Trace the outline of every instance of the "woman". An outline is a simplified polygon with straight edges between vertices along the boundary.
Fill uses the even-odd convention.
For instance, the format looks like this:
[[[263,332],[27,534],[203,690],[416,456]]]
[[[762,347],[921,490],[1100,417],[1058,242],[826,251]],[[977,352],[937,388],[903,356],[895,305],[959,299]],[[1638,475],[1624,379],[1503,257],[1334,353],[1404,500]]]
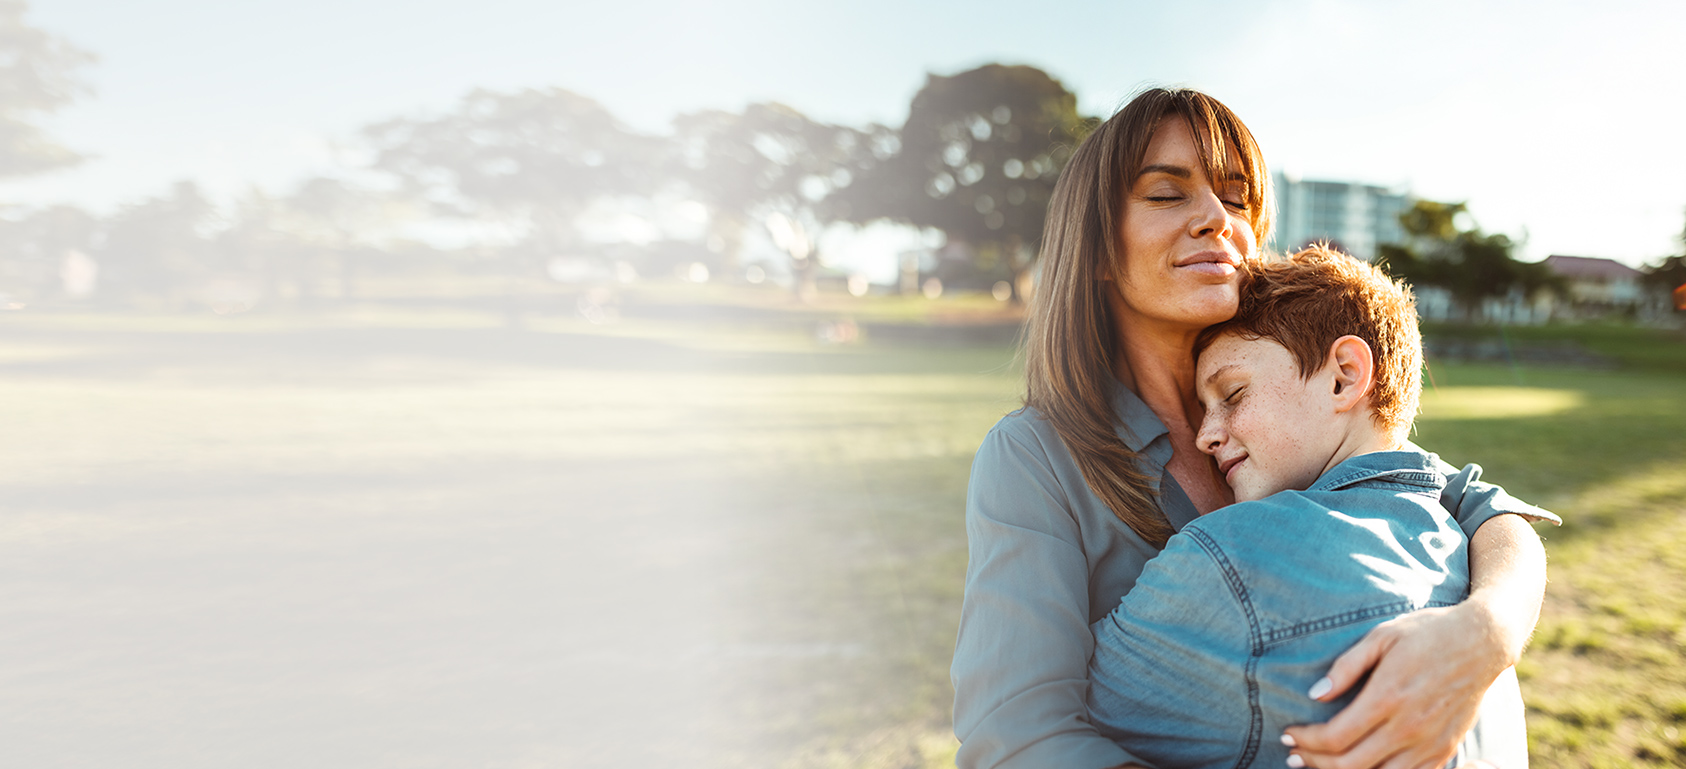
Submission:
[[[1256,254],[1270,227],[1268,179],[1260,151],[1246,127],[1221,103],[1196,91],[1156,89],[1141,94],[1082,143],[1063,172],[1050,201],[1039,288],[1026,344],[1027,407],[1003,419],[985,440],[974,463],[966,510],[971,559],[953,669],[959,766],[1091,769],[1131,765],[1134,757],[1096,732],[1084,719],[1085,671],[1093,645],[1089,624],[1110,612],[1170,535],[1184,524],[1231,501],[1229,489],[1193,441],[1201,416],[1193,379],[1193,342],[1200,330],[1235,314],[1239,265]],[[1479,480],[1474,466],[1453,477],[1442,500],[1470,537],[1472,595],[1460,606],[1418,612],[1379,627],[1339,660],[1310,695],[1333,699],[1369,675],[1359,697],[1328,724],[1295,727],[1281,738],[1296,747],[1297,764],[1322,768],[1442,766],[1472,724],[1484,692],[1518,657],[1537,617],[1544,586],[1544,549],[1522,516],[1541,513]]]

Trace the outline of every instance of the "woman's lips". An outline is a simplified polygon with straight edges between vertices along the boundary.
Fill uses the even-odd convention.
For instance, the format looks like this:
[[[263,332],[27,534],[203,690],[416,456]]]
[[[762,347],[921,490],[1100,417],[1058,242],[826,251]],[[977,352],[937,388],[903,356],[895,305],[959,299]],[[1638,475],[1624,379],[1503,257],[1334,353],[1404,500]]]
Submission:
[[[1235,266],[1227,263],[1217,262],[1201,262],[1180,266],[1180,268],[1203,275],[1220,276],[1226,276],[1234,274],[1237,270]]]
[[[1215,250],[1201,252],[1182,258],[1175,263],[1176,267],[1207,275],[1220,276],[1227,276],[1235,273],[1240,263],[1239,257],[1226,251]]]

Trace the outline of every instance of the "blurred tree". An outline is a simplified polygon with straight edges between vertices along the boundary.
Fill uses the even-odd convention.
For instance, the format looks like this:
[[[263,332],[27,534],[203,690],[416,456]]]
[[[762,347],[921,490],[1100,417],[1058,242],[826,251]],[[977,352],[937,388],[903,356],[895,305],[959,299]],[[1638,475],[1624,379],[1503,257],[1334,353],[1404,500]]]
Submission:
[[[23,20],[28,4],[22,0],[0,0],[0,177],[32,174],[72,164],[80,160],[80,156],[48,139],[35,123],[41,116],[57,110],[89,90],[76,76],[76,70],[94,60],[94,56],[49,33],[30,26]]]
[[[1430,245],[1448,243],[1455,240],[1460,231],[1458,218],[1468,216],[1467,203],[1448,203],[1426,200],[1415,200],[1412,206],[1399,214],[1400,223],[1409,240],[1416,245]]]
[[[93,215],[74,206],[60,205],[32,211],[15,220],[0,221],[0,304],[27,303],[62,293],[66,290],[62,274],[71,260],[89,260],[99,237],[102,223]]]
[[[285,229],[308,247],[333,258],[338,268],[340,295],[347,298],[354,294],[354,281],[360,256],[375,250],[379,232],[395,218],[394,202],[370,191],[354,187],[335,179],[318,177],[307,181],[285,200]]]
[[[239,201],[232,222],[217,237],[217,250],[249,273],[262,275],[269,295],[288,294],[304,302],[324,294],[323,287],[337,281],[339,297],[353,297],[358,263],[379,252],[381,233],[394,221],[399,204],[381,194],[347,184],[339,179],[319,177],[306,180],[290,195],[275,197],[254,189]]]
[[[394,120],[366,127],[363,134],[376,150],[374,167],[398,177],[407,191],[427,201],[434,212],[465,219],[497,222],[521,232],[530,246],[523,251],[542,256],[568,251],[579,245],[574,219],[599,196],[649,193],[657,182],[655,171],[665,148],[661,140],[632,133],[597,102],[566,90],[552,88],[503,93],[477,89],[466,96],[454,112],[435,118]]]
[[[816,241],[822,227],[840,218],[838,208],[827,203],[836,191],[850,187],[856,171],[889,154],[884,148],[888,129],[878,127],[862,130],[818,122],[787,106],[778,103],[751,104],[740,114],[711,110],[679,116],[674,122],[677,151],[674,157],[677,173],[698,200],[710,208],[709,248],[720,252],[728,265],[736,267],[746,226],[765,226],[777,245],[790,256],[797,296],[807,298],[813,295],[817,260]]]
[[[228,226],[217,232],[213,248],[224,263],[241,272],[259,276],[266,299],[289,293],[300,299],[308,299],[312,293],[313,277],[309,264],[314,255],[290,237],[282,223],[284,215],[284,202],[254,187],[237,200]]]
[[[1667,292],[1675,292],[1686,287],[1686,255],[1677,255],[1664,258],[1655,265],[1651,265],[1644,268],[1646,282]],[[1682,248],[1686,250],[1686,227],[1684,226],[1679,238]],[[1682,310],[1677,300],[1675,309]]]
[[[1646,283],[1678,297],[1686,287],[1686,256],[1678,255],[1664,258],[1655,265],[1651,265],[1644,268]],[[1675,307],[1676,311],[1686,311],[1676,298]]]
[[[170,297],[183,289],[192,288],[222,267],[211,244],[219,221],[216,209],[193,182],[176,182],[168,194],[129,205],[110,219],[102,253],[117,282],[141,293]]]
[[[1657,264],[1646,267],[1647,279],[1654,284],[1672,289],[1681,285],[1686,285],[1686,256],[1675,255],[1663,258]]]
[[[1034,67],[991,64],[952,76],[931,75],[911,103],[909,117],[899,133],[899,152],[868,170],[838,201],[855,221],[886,218],[943,230],[951,240],[971,246],[980,274],[1005,278],[1012,284],[1014,301],[1023,301],[1024,276],[1032,265],[1041,239],[1047,203],[1058,174],[1079,141],[1099,123],[1078,114],[1075,95],[1046,73]]]
[[[1560,292],[1566,290],[1566,283],[1542,263],[1519,262],[1512,257],[1516,245],[1507,235],[1484,233],[1471,222],[1466,229],[1459,221],[1468,217],[1467,204],[1419,200],[1398,216],[1408,242],[1401,244],[1384,244],[1378,248],[1378,259],[1391,274],[1414,284],[1436,286],[1446,289],[1466,319],[1475,320],[1485,299],[1509,296],[1514,290],[1530,298],[1548,290]]]

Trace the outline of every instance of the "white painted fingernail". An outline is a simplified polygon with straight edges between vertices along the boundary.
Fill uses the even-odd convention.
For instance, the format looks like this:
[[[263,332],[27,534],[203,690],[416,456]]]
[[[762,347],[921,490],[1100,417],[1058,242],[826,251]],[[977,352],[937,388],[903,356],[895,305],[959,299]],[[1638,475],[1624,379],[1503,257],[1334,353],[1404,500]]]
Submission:
[[[1286,764],[1293,769],[1302,769],[1306,766],[1304,759],[1297,754],[1290,754],[1286,761]]]
[[[1317,682],[1308,692],[1308,696],[1314,699],[1320,699],[1331,691],[1333,687],[1333,683],[1328,677],[1324,677]]]
[[[1292,748],[1297,746],[1297,741],[1290,735],[1285,733],[1281,735],[1280,740],[1283,745]]]

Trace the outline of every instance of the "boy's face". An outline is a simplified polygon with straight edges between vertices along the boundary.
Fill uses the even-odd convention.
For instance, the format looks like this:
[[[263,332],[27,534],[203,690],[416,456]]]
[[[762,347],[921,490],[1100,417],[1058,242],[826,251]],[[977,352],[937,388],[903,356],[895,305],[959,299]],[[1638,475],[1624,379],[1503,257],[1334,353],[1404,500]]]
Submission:
[[[1226,333],[1202,352],[1197,365],[1197,394],[1207,410],[1196,441],[1200,449],[1214,457],[1232,489],[1237,502],[1259,499],[1285,489],[1303,490],[1316,480],[1340,447],[1340,429],[1330,395],[1335,382],[1327,364],[1307,379],[1302,379],[1297,362],[1287,349],[1270,339],[1250,340]]]

